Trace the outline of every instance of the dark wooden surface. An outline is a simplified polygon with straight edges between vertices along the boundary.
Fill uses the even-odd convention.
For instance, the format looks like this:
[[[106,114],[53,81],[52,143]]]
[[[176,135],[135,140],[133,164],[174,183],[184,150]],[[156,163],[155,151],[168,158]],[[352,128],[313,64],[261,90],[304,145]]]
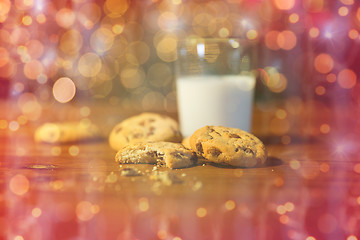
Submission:
[[[109,148],[106,140],[97,142],[60,145],[36,144],[33,140],[33,129],[42,122],[22,124],[18,130],[1,129],[0,163],[0,239],[174,239],[302,239],[306,240],[323,239],[341,239],[354,240],[360,238],[360,161],[356,137],[338,138],[338,142],[331,141],[329,136],[316,137],[292,136],[290,142],[280,136],[274,136],[263,130],[261,119],[268,119],[255,112],[255,121],[253,132],[258,133],[265,142],[269,155],[268,165],[260,168],[243,169],[229,168],[208,165],[176,170],[161,168],[154,170],[152,165],[140,165],[120,166],[114,162],[115,152]],[[111,112],[112,116],[119,116],[100,120],[103,114],[98,114],[98,123],[103,122],[107,130],[118,120],[132,113],[119,115],[120,110]],[[143,175],[130,177],[122,175],[122,169],[128,167],[137,168]],[[92,112],[107,110],[97,107]]]

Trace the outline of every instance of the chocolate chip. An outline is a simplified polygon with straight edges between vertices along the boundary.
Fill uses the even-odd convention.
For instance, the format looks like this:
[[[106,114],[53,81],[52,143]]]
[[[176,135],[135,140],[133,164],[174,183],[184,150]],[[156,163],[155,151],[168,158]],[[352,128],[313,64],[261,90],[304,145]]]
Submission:
[[[213,156],[217,157],[218,156],[222,153],[220,150],[214,147],[213,147],[209,149],[208,152],[210,154]]]
[[[254,155],[254,152],[249,148],[245,148],[244,151],[245,153]]]
[[[146,155],[152,158],[156,158],[157,156],[157,152],[153,151],[151,152],[147,152]]]
[[[115,129],[115,133],[117,134],[118,133],[122,130],[122,127],[119,127]]]
[[[141,138],[143,135],[140,133],[135,133],[132,137],[136,139],[137,138]]]
[[[155,130],[155,127],[151,126],[149,129],[149,133],[148,131],[147,136],[153,135]]]
[[[229,136],[231,138],[241,138],[239,135],[230,133]]]
[[[203,154],[203,148],[201,142],[200,142],[196,144],[196,150],[202,154]]]

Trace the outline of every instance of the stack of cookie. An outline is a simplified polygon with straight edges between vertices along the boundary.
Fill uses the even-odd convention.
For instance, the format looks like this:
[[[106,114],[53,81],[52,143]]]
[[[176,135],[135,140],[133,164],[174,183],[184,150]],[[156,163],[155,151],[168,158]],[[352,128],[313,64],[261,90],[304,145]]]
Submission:
[[[188,139],[183,139],[178,125],[176,121],[169,117],[153,113],[142,113],[142,114],[128,118],[115,126],[111,132],[109,138],[109,143],[112,148],[117,151],[115,160],[121,164],[132,163],[144,163],[155,164],[172,168],[184,168],[192,166],[196,164],[198,159],[203,163],[210,163],[220,165],[236,167],[251,167],[260,166],[264,164],[266,160],[266,152],[264,144],[255,136],[239,129],[220,126],[205,126],[199,129]]]

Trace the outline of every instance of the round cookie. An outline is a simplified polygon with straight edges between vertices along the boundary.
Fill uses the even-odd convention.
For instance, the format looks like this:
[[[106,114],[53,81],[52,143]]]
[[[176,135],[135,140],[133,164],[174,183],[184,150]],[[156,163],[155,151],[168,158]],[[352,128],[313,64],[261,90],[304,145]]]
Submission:
[[[183,139],[179,129],[178,123],[173,119],[167,116],[154,113],[143,113],[138,115],[128,118],[116,125],[111,132],[109,138],[109,144],[113,149],[118,150],[129,144],[143,142],[157,142],[161,141],[172,142],[179,142]]]
[[[88,121],[81,121],[77,122],[63,122],[49,123],[45,123],[37,128],[34,134],[34,138],[36,142],[50,143],[55,144],[62,144],[75,142],[82,141],[87,141],[96,140],[102,138],[103,136],[98,127],[94,124]]]
[[[228,165],[236,167],[251,167],[260,166],[264,164],[267,158],[266,150],[264,144],[255,136],[245,131],[239,129],[220,126],[206,126],[194,132],[190,139],[190,143],[191,149],[195,151],[199,155],[205,158],[205,161],[223,165]]]

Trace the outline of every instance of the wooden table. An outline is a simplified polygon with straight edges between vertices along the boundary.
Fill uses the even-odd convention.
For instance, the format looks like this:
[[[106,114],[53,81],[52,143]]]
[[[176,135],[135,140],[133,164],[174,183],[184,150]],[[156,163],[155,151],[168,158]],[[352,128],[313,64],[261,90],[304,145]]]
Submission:
[[[292,239],[317,240],[321,239],[350,240],[360,239],[360,159],[356,142],[351,139],[347,142],[339,138],[339,142],[335,142],[328,137],[314,138],[292,138],[292,142],[277,141],[271,136],[261,135],[269,152],[269,161],[266,167],[246,169],[224,168],[208,165],[176,170],[170,170],[163,168],[154,169],[152,165],[133,165],[119,167],[114,160],[115,152],[110,149],[106,141],[61,145],[35,144],[32,137],[35,125],[29,122],[11,130],[7,127],[1,130],[0,149],[0,239],[22,240],[37,239],[168,239],[176,240],[199,239]],[[142,176],[123,176],[122,170],[128,167],[135,168],[141,172]],[[107,118],[109,122],[125,118],[125,114],[120,114],[118,119]],[[105,111],[103,107],[98,107],[92,112]],[[255,123],[254,132],[259,132],[260,126]]]

